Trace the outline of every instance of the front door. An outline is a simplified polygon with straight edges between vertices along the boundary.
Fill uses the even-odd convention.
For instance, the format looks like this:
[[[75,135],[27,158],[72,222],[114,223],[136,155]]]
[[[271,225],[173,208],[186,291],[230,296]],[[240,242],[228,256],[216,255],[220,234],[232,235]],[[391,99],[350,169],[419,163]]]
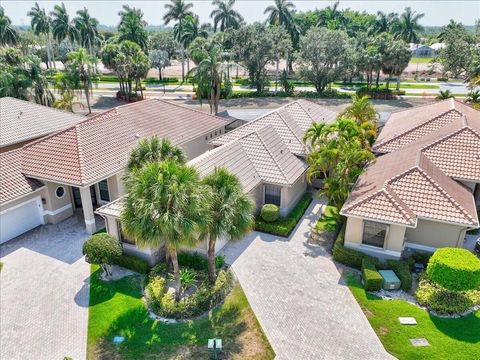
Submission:
[[[80,192],[79,188],[75,187],[72,187],[73,195],[74,202],[75,208],[82,208],[82,204]],[[97,201],[95,189],[93,185],[90,188],[91,199],[93,207],[94,208],[98,207],[97,206]]]

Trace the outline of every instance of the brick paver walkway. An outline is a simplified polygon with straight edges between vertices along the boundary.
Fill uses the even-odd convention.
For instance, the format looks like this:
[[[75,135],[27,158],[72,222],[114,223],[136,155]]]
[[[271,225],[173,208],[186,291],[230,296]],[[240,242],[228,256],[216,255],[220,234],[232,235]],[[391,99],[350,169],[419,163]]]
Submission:
[[[82,218],[74,216],[56,225],[42,226],[0,246],[0,260],[5,264],[0,276],[0,360],[62,360],[66,355],[76,360],[85,360],[88,319],[88,291],[90,267],[84,260],[82,254],[82,245],[87,235],[84,230]]]
[[[323,249],[306,243],[309,232],[324,207],[324,202],[314,199],[301,222],[289,239],[280,238],[275,236],[254,232],[241,241],[230,243],[222,250],[237,276],[258,319],[277,355],[277,359],[359,359],[377,360],[394,358],[386,352],[348,288],[343,282],[337,269]]]

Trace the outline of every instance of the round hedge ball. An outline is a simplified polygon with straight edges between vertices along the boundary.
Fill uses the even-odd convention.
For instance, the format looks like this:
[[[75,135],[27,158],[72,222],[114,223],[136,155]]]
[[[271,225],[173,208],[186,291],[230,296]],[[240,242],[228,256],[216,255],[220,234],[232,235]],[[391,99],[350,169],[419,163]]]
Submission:
[[[91,236],[87,239],[83,245],[83,253],[87,262],[94,264],[112,264],[115,260],[117,258],[121,256],[123,251],[119,241],[114,237],[106,233],[99,233]]]
[[[457,248],[442,248],[435,252],[430,259],[426,271],[429,278],[436,283],[450,290],[457,291],[463,291],[480,287],[480,260],[472,253],[465,249]]]
[[[279,207],[273,204],[266,204],[262,207],[260,215],[262,219],[266,222],[272,222],[276,221],[279,217],[280,216],[280,212]]]

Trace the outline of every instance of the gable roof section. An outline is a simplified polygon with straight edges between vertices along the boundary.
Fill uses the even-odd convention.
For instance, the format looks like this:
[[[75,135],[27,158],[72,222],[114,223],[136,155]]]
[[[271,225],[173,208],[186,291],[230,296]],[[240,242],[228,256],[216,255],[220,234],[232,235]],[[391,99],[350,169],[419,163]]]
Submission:
[[[150,99],[114,108],[88,119],[69,128],[46,137],[27,145],[23,149],[23,163],[22,170],[28,176],[81,186],[90,184],[120,171],[125,167],[130,152],[140,138],[156,135],[161,138],[169,138],[174,144],[181,145],[223,126],[227,124],[224,119],[159,99]]]
[[[301,156],[306,155],[306,149],[302,139],[306,131],[311,125],[312,121],[330,123],[334,121],[338,114],[314,103],[301,99],[285,105],[269,113],[254,120],[210,141],[212,145],[220,146],[243,137],[268,125],[272,126],[292,153]]]
[[[9,97],[0,98],[0,147],[16,144],[41,137],[51,133],[71,126],[84,120],[85,117],[34,103]]]
[[[44,186],[41,182],[35,179],[26,178],[21,172],[21,149],[17,149],[0,154],[0,205],[35,191]]]

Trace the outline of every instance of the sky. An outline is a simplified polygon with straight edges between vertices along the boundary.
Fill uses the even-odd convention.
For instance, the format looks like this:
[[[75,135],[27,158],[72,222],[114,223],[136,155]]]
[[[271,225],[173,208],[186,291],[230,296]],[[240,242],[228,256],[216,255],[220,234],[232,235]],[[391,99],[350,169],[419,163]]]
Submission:
[[[451,18],[466,25],[473,25],[476,19],[480,19],[480,1],[440,0],[422,0],[400,1],[395,0],[365,1],[359,0],[355,1],[340,1],[340,9],[348,8],[360,11],[364,10],[370,13],[375,13],[379,10],[387,13],[392,12],[401,13],[405,7],[409,6],[414,10],[425,15],[420,24],[427,26],[439,26],[447,24]],[[163,25],[162,17],[165,13],[164,4],[168,2],[163,0],[137,1],[122,1],[112,0],[108,1],[86,0],[65,0],[65,5],[72,17],[79,8],[87,7],[91,15],[97,18],[102,25],[116,26],[119,20],[118,13],[124,3],[141,9],[144,13],[145,20],[151,25]],[[1,0],[1,4],[4,8],[6,13],[15,25],[28,25],[31,19],[26,14],[36,1],[27,0]],[[246,0],[237,0],[235,6],[247,22],[261,21],[265,20],[264,9],[274,1]],[[199,15],[201,22],[211,21],[209,15],[213,8],[210,0],[197,1],[191,1],[194,5],[193,11]],[[317,0],[292,0],[298,10],[303,11],[326,7],[335,1]],[[38,0],[39,5],[49,11],[53,9],[54,5],[61,2],[60,0]]]

